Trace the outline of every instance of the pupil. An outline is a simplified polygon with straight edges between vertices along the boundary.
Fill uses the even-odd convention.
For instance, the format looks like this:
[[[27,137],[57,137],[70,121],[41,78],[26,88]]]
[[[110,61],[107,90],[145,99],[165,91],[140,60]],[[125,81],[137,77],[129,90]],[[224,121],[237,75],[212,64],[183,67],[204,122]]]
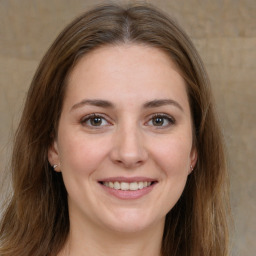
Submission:
[[[101,125],[102,121],[103,120],[99,117],[96,117],[92,119],[91,122],[92,125],[97,126]]]
[[[155,117],[153,121],[154,125],[159,126],[163,125],[163,118],[161,117],[156,117],[156,119]]]

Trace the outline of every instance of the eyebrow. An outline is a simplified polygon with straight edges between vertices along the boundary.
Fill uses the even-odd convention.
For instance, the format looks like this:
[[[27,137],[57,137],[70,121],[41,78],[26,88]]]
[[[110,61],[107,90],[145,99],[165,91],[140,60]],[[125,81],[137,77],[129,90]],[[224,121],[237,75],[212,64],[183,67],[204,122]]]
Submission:
[[[172,105],[178,108],[182,111],[184,111],[184,110],[180,104],[176,101],[171,99],[158,99],[150,101],[149,101],[144,104],[143,107],[146,108],[152,108],[159,107],[167,105]]]
[[[85,105],[90,105],[99,107],[108,108],[114,108],[114,105],[110,102],[105,100],[95,99],[85,99],[80,102],[72,106],[71,111],[81,107]]]
[[[100,107],[105,108],[113,108],[115,107],[114,104],[108,101],[99,99],[85,99],[81,101],[72,106],[71,111],[84,106],[84,105],[88,105]],[[149,101],[143,104],[143,108],[155,108],[167,105],[172,105],[178,108],[182,111],[184,111],[182,107],[177,101],[170,99],[154,99],[156,100]]]

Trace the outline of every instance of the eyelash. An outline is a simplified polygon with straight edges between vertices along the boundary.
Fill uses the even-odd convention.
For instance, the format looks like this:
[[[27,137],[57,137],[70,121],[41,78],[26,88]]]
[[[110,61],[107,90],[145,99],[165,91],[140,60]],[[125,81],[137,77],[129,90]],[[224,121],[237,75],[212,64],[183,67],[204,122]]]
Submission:
[[[99,127],[100,129],[101,125],[97,126],[98,125],[87,124],[87,122],[91,120],[91,121],[96,118],[100,118],[102,122],[102,120],[103,120],[109,124],[107,125],[111,125],[111,124],[107,119],[106,117],[100,114],[92,113],[94,114],[90,114],[82,118],[80,122],[83,126],[93,127],[95,128]]]
[[[151,116],[150,116],[149,120],[144,124],[147,126],[151,126],[156,127],[159,129],[168,127],[175,124],[176,122],[176,120],[172,117],[169,115],[161,113],[158,113]],[[111,123],[104,115],[96,113],[91,114],[87,115],[81,119],[80,123],[84,126],[96,128],[96,129],[102,127],[102,126],[102,122],[106,122],[108,123],[107,126],[112,124]],[[151,122],[157,118],[163,119],[163,121],[166,121],[167,119],[168,124],[166,125],[159,125],[148,124]],[[87,122],[89,121],[92,122],[92,120],[98,118],[100,119],[100,125],[93,125],[92,123],[88,124]],[[103,125],[104,126],[106,126],[107,125]]]
[[[164,119],[165,122],[167,119],[168,124],[166,125],[161,125],[159,126],[155,125],[151,125],[158,128],[159,128],[159,129],[168,127],[175,124],[176,122],[176,120],[171,116],[166,114],[160,113],[156,113],[158,114],[155,114],[151,116],[149,121],[147,121],[147,125],[148,123],[153,121],[153,119],[159,118]]]

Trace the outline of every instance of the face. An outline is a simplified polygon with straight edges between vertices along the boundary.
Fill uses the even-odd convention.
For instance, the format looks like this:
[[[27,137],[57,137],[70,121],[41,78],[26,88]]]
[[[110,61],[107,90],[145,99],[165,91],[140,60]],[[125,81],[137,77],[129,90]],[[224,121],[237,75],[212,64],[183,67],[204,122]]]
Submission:
[[[174,64],[166,54],[158,49],[147,46],[132,45],[107,46],[94,50],[80,60],[71,73],[69,79],[58,129],[58,136],[49,150],[49,163],[58,165],[56,171],[61,171],[68,194],[68,201],[71,225],[73,220],[93,226],[125,232],[133,232],[163,224],[167,213],[171,210],[181,195],[190,171],[196,160],[196,151],[192,147],[192,123],[185,83]]]

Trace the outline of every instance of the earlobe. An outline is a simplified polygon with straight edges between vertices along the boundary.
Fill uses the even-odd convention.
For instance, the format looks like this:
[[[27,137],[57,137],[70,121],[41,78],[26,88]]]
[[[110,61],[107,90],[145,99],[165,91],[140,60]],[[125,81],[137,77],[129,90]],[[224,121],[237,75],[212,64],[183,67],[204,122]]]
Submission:
[[[53,168],[55,171],[60,172],[60,161],[59,157],[58,146],[56,141],[55,139],[50,147],[49,146],[48,153],[48,160],[50,164]]]
[[[194,169],[197,161],[198,153],[197,155],[197,150],[198,149],[194,148],[191,150],[190,159],[190,166],[189,175]]]

